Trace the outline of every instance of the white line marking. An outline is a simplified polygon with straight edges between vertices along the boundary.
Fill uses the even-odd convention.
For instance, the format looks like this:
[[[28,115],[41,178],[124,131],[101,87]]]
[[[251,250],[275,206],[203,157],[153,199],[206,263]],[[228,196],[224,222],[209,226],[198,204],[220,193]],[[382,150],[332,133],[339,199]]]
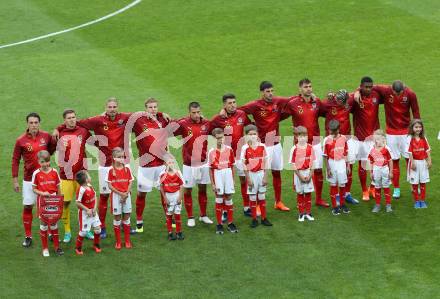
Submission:
[[[11,47],[32,42],[50,37],[62,34],[79,29],[85,27],[92,25],[110,18],[119,14],[127,10],[140,3],[143,0],[135,0],[135,1],[120,9],[112,13],[95,20],[86,23],[73,27],[56,32],[40,36],[22,41],[4,45],[0,45],[0,49],[5,48]]]

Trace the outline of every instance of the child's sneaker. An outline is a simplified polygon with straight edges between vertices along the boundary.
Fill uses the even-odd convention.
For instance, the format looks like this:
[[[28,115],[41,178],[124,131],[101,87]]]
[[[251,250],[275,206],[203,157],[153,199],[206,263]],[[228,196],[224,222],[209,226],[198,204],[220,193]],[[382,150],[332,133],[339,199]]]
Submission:
[[[345,205],[343,205],[342,204],[341,209],[344,214],[346,214],[350,213],[350,212],[349,208]]]
[[[415,201],[414,206],[415,209],[419,209],[421,206],[420,207],[421,202],[419,201]]]
[[[305,215],[303,214],[299,214],[298,219],[299,222],[304,222],[304,219]]]
[[[392,199],[399,199],[401,195],[400,188],[394,188],[392,197],[394,198]]]
[[[420,208],[427,208],[428,207],[425,201],[420,201]]]
[[[143,223],[140,223],[136,225],[136,230],[135,228],[136,233],[143,233],[144,230]]]
[[[76,255],[83,255],[83,252],[81,248],[75,248],[75,251]]]
[[[184,236],[183,232],[179,232],[176,234],[177,240],[184,240]]]
[[[261,224],[264,226],[272,226],[272,224],[273,223],[269,222],[270,221],[266,218],[261,220]]]
[[[100,239],[104,239],[107,238],[106,228],[104,227],[105,228],[101,228]],[[94,239],[93,233],[90,230],[87,235],[87,238],[90,239]],[[89,234],[90,232],[90,236]]]
[[[234,223],[229,223],[227,227],[229,232],[234,233],[238,233],[238,230]]]
[[[386,207],[386,212],[389,213],[393,211],[391,205],[392,204],[387,204]]]
[[[336,207],[332,209],[332,214],[335,215],[340,215],[340,211],[339,207]]]
[[[125,248],[127,249],[131,249],[132,247],[132,243],[129,241],[125,241]]]
[[[102,250],[101,249],[99,244],[94,244],[93,249],[94,249],[96,253],[101,253]]]
[[[259,225],[258,220],[254,219],[252,219],[252,221],[250,225],[251,228],[255,228]]]
[[[315,220],[312,214],[305,214],[305,219],[309,221],[314,221]]]
[[[243,212],[244,216],[251,217],[252,217],[251,210],[249,207],[247,210],[243,210]]]
[[[25,238],[22,244],[23,247],[27,248],[31,247],[32,243],[32,237],[25,237]]]
[[[175,233],[170,232],[169,234],[168,232],[168,239],[169,241],[173,241],[177,239],[176,238],[174,234]]]
[[[86,238],[90,240],[93,240],[94,238],[94,233],[92,231],[88,231],[86,235]]]
[[[345,201],[348,203],[353,204],[359,204],[359,201],[357,199],[353,198],[351,194],[349,193],[347,193],[345,197]]]
[[[380,211],[381,207],[379,204],[376,204],[372,210],[373,213],[378,213]]]
[[[65,233],[63,241],[65,243],[70,243],[71,239],[71,233],[69,232],[67,233]]]
[[[45,249],[43,249],[42,253],[43,257],[49,257],[50,256],[49,251],[46,247]]]
[[[60,248],[58,248],[56,249],[56,253],[59,257],[60,256],[64,255],[64,251]]]
[[[223,235],[224,233],[223,225],[219,224],[216,226],[216,234]]]

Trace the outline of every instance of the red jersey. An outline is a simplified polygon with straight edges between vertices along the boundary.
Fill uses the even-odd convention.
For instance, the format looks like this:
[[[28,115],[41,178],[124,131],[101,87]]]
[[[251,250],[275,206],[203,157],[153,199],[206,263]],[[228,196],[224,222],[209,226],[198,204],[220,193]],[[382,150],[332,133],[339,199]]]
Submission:
[[[118,113],[112,121],[108,115],[101,115],[88,118],[84,119],[78,121],[78,125],[83,127],[94,132],[95,136],[104,136],[108,139],[106,143],[98,142],[98,147],[101,153],[100,152],[99,162],[101,166],[106,166],[108,167],[112,165],[112,150],[117,147],[124,148],[124,133],[127,122],[131,115],[131,113]]]
[[[414,118],[420,118],[420,115],[417,98],[416,94],[409,88],[405,87],[401,95],[395,95],[392,90],[392,86],[378,85],[373,87],[380,95],[385,108],[386,132],[387,134],[396,135],[403,135],[407,134],[411,119],[410,111],[411,109]]]
[[[353,97],[350,97],[344,105],[339,104],[336,100],[332,99],[328,99],[322,102],[321,109],[321,116],[325,116],[325,124],[326,136],[330,135],[329,124],[331,120],[337,120],[340,125],[340,134],[345,135],[351,135],[351,131],[350,114],[353,108],[354,102]]]
[[[372,166],[377,166],[381,167],[384,166],[388,166],[390,161],[391,161],[391,155],[389,149],[386,147],[381,148],[380,150],[373,147],[369,154],[368,158]]]
[[[167,172],[163,172],[160,176],[160,183],[163,188],[164,192],[169,193],[174,193],[180,190],[182,185],[183,185],[183,181],[181,175],[177,172],[173,174],[171,174]]]
[[[308,134],[308,143],[314,144],[317,142],[313,142],[314,136],[320,136],[320,131],[318,119],[321,112],[321,101],[317,98],[306,102],[302,96],[295,96],[290,98],[290,100],[286,106],[284,112],[292,117],[292,123],[294,127],[303,126],[307,128]]]
[[[416,138],[412,137],[408,137],[407,152],[408,153],[412,154],[414,160],[424,160],[428,158],[428,154],[427,153],[431,151],[430,146],[426,138],[424,137],[423,137],[418,140]]]
[[[32,180],[32,176],[35,170],[36,170],[40,167],[37,156],[38,152],[42,150],[47,150],[51,155],[54,151],[56,146],[56,142],[49,133],[39,130],[34,138],[27,130],[24,134],[17,138],[14,148],[12,159],[12,177],[18,177],[20,160],[23,158],[24,164],[23,176],[23,180],[29,182]]]
[[[130,168],[129,168],[125,166],[123,168],[119,169],[112,167],[110,168],[106,181],[112,185],[112,187],[121,192],[125,192],[129,191],[129,185],[134,179],[131,172]]]
[[[373,90],[368,97],[364,96],[361,96],[360,103],[354,102],[352,113],[353,113],[353,118],[354,134],[358,139],[360,141],[364,141],[368,137],[373,135],[374,131],[380,128],[378,113],[379,113],[379,106],[380,96],[377,92]],[[353,98],[353,95],[350,95],[350,98]]]
[[[330,135],[325,138],[324,143],[324,150],[323,155],[328,157],[328,159],[337,160],[342,160],[346,158],[348,153],[348,149],[347,138],[343,135],[341,135],[335,138]]]
[[[250,146],[247,144],[243,146],[241,155],[241,159],[246,169],[251,172],[257,172],[263,170],[265,166],[265,162],[267,158],[267,154],[265,145],[261,143],[254,148]]]
[[[141,116],[137,118],[132,129],[136,137],[136,142],[139,153],[140,160],[139,162],[141,167],[155,167],[163,165],[165,163],[163,159],[167,153],[168,141],[168,132],[166,127],[169,123],[163,116],[158,114],[156,119],[152,119],[145,116]]]
[[[211,169],[221,169],[232,168],[235,162],[234,153],[231,147],[227,146],[225,146],[221,149],[213,148],[209,151],[208,156],[208,162]]]
[[[77,195],[76,193],[77,198],[76,201],[82,203],[86,208],[90,209],[94,209],[96,200],[96,195],[94,190],[92,186],[88,185],[90,186],[81,186],[77,191]]]
[[[36,187],[36,189],[42,192],[48,192],[51,194],[57,194],[58,192],[58,187],[60,183],[60,179],[57,171],[53,168],[51,168],[47,173],[43,171],[40,169],[35,170],[32,177],[32,185]]]
[[[208,136],[210,132],[210,122],[205,119],[201,119],[201,121],[197,123],[189,117],[186,117],[177,121],[179,127],[174,133],[176,136],[181,135],[186,141],[183,145],[182,150],[183,160],[183,164],[189,166],[200,166],[206,163],[207,153],[207,143]]]
[[[76,173],[87,168],[86,153],[86,147],[85,149],[86,142],[91,135],[87,129],[79,126],[76,126],[71,129],[64,126],[59,132],[59,141],[57,145],[58,157],[58,162],[60,170],[60,177],[64,180],[74,180]]]
[[[261,142],[265,143],[269,146],[279,143],[280,139],[279,134],[279,123],[282,119],[282,111],[290,99],[286,98],[278,97],[273,97],[271,102],[268,102],[263,99],[254,100],[245,105],[238,108],[243,111],[248,115],[252,115],[258,130],[258,134]]]
[[[249,118],[245,112],[241,110],[236,110],[236,112],[232,114],[229,114],[225,117],[218,115],[214,117],[211,121],[211,129],[218,128],[224,129],[225,139],[225,144],[226,144],[232,147],[235,156],[238,157],[241,152],[241,148],[245,143],[242,139],[244,132],[244,127],[250,124],[251,122]]]
[[[296,145],[292,148],[290,156],[290,163],[295,165],[296,169],[299,170],[303,170],[310,169],[313,164],[315,157],[314,153],[313,146],[309,144],[307,144],[305,148],[298,147],[298,145]]]

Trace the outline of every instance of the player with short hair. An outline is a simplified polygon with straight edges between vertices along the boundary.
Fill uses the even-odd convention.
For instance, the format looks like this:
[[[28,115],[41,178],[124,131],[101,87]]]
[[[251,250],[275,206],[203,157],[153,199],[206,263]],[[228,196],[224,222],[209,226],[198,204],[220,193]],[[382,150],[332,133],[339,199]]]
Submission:
[[[347,160],[348,150],[347,138],[343,135],[341,135],[339,130],[340,126],[339,122],[336,120],[330,120],[329,125],[330,134],[323,141],[324,147],[323,155],[327,171],[327,180],[330,184],[330,194],[332,206],[332,215],[338,215],[342,212],[346,214],[351,212],[345,204],[345,186],[347,182],[347,176],[350,171],[350,167]],[[340,201],[339,206],[337,205],[336,196],[338,192],[339,187],[339,197]]]
[[[425,135],[423,122],[419,119],[413,119],[410,123],[406,151],[408,153],[409,159],[407,180],[411,184],[413,197],[415,202],[414,207],[417,208],[427,208],[426,200],[426,183],[430,182],[429,171],[432,165],[431,154],[431,149]]]
[[[136,113],[134,115],[136,118],[132,130],[135,134],[136,138],[136,143],[139,153],[139,165],[137,177],[136,217],[136,232],[143,233],[143,212],[145,208],[147,193],[152,192],[153,188],[160,188],[157,184],[160,174],[165,171],[165,156],[168,155],[168,138],[169,134],[167,128],[170,123],[168,119],[164,117],[164,114],[158,111],[158,100],[150,97],[145,102],[145,113],[140,114]],[[164,209],[167,207],[163,197],[161,197],[161,202]]]
[[[272,225],[267,218],[266,211],[266,192],[267,182],[268,156],[265,145],[259,141],[259,137],[257,126],[250,124],[245,127],[245,132],[247,140],[247,144],[242,147],[241,158],[245,171],[248,187],[248,191],[250,202],[252,217],[251,228],[255,228],[258,226],[257,213],[257,200],[261,210],[261,224],[265,226],[272,226]]]
[[[232,148],[226,145],[225,144],[225,136],[222,128],[213,128],[212,134],[216,140],[216,147],[211,149],[208,153],[208,162],[210,169],[210,176],[211,186],[216,198],[215,201],[215,207],[217,223],[216,234],[224,235],[224,231],[222,221],[222,212],[226,210],[227,216],[227,229],[232,233],[237,233],[238,230],[233,222],[233,203],[232,196],[235,192],[234,183],[233,172],[232,168],[235,162],[235,156]]]
[[[89,230],[94,229],[94,241],[93,248],[96,253],[100,253],[101,249],[100,245],[101,223],[97,213],[97,205],[96,194],[91,184],[91,180],[90,176],[86,170],[81,170],[76,175],[76,180],[80,186],[77,192],[76,202],[78,209],[79,231],[75,247],[75,253],[78,255],[83,255],[82,244],[84,238]]]
[[[308,143],[312,144],[316,158],[314,162],[314,171],[312,179],[314,184],[315,192],[315,205],[327,208],[330,205],[322,199],[323,178],[322,167],[323,162],[322,155],[322,151],[320,131],[318,119],[321,112],[321,101],[313,93],[312,83],[307,77],[299,81],[299,95],[291,97],[283,112],[286,116],[291,116],[293,127],[302,126],[306,127],[308,132]]]
[[[178,240],[184,240],[184,236],[182,230],[181,211],[183,192],[184,192],[182,175],[178,169],[175,159],[173,157],[169,157],[166,161],[166,167],[165,171],[160,174],[159,179],[159,184],[161,193],[166,203],[166,222],[168,234],[168,240],[172,241],[177,239]],[[173,227],[172,223],[174,215],[176,230],[176,235],[173,234]]]
[[[38,195],[38,202],[41,196],[60,195],[60,179],[57,171],[50,166],[50,152],[43,150],[38,152],[37,156],[40,167],[39,169],[35,170],[32,176],[32,180],[33,192]],[[49,257],[48,242],[48,224],[44,220],[40,218],[40,235],[42,243],[42,255],[45,257]],[[56,254],[60,256],[64,254],[63,250],[59,246],[58,224],[56,223],[49,225]]]
[[[372,182],[375,187],[375,199],[376,203],[372,211],[374,213],[379,213],[381,206],[380,207],[381,198],[381,189],[385,190],[384,191],[386,206],[386,212],[392,212],[391,203],[390,185],[390,181],[393,177],[393,165],[389,148],[386,145],[386,136],[384,132],[379,129],[374,132],[374,144],[368,156],[371,166],[371,174]]]
[[[339,132],[347,138],[348,150],[347,159],[350,167],[350,171],[347,176],[347,182],[345,188],[345,202],[353,204],[359,204],[358,200],[352,197],[351,193],[352,179],[352,174],[353,166],[356,161],[357,149],[357,143],[351,133],[350,113],[352,112],[354,102],[353,98],[344,88],[335,93],[329,92],[326,100],[322,102],[321,116],[325,116],[325,126],[326,136],[330,135],[329,124],[332,120],[337,120],[340,125]],[[339,195],[337,194],[336,202],[339,202]]]
[[[393,182],[394,189],[393,194],[393,198],[400,198],[400,158],[402,155],[408,162],[408,153],[405,152],[407,137],[407,132],[411,119],[411,111],[413,119],[420,119],[420,114],[417,97],[414,91],[409,88],[400,80],[396,80],[390,85],[377,85],[373,87],[381,96],[381,101],[384,105],[385,111],[385,116],[387,140],[387,145],[390,149],[393,161]]]
[[[13,152],[11,166],[14,191],[18,193],[20,190],[18,179],[20,160],[23,159],[24,164],[23,171],[23,181],[22,190],[23,206],[22,219],[25,232],[25,238],[22,245],[26,248],[30,247],[32,243],[32,224],[33,214],[32,210],[37,198],[32,188],[32,176],[35,170],[36,170],[40,167],[38,162],[37,153],[44,149],[51,154],[55,151],[56,143],[50,134],[44,131],[40,130],[40,123],[41,119],[38,113],[33,112],[26,115],[27,128],[24,134],[20,135],[16,140]]]
[[[91,136],[90,132],[77,124],[76,112],[71,109],[67,109],[63,112],[64,126],[60,126],[59,135],[59,140],[57,144],[58,158],[58,163],[60,171],[61,185],[61,194],[63,194],[64,200],[64,205],[62,219],[64,226],[64,243],[69,243],[71,239],[70,212],[70,202],[75,199],[79,186],[75,179],[76,173],[81,170],[87,169],[86,143]]]
[[[298,221],[303,223],[305,219],[310,221],[314,221],[314,217],[311,213],[311,194],[314,190],[312,179],[313,173],[313,168],[315,157],[313,146],[307,142],[308,140],[308,133],[306,128],[302,126],[295,127],[295,138],[297,139],[297,143],[291,149],[289,162],[291,162],[294,173],[293,189],[297,194],[297,205],[299,214],[298,217]]]
[[[247,193],[246,176],[245,178],[244,170],[240,162],[240,157],[241,149],[244,143],[243,136],[245,126],[251,123],[250,119],[244,111],[237,109],[236,98],[233,94],[228,93],[222,96],[223,103],[224,115],[217,114],[211,121],[211,128],[221,128],[224,130],[225,140],[225,144],[232,147],[235,158],[235,170],[240,179],[241,193],[243,201],[243,210],[245,215],[250,216],[249,197]]]
[[[358,150],[357,159],[359,162],[358,172],[363,194],[362,198],[365,202],[370,200],[370,193],[375,194],[373,186],[370,186],[370,192],[367,186],[367,168],[368,156],[374,144],[372,138],[375,131],[379,129],[379,114],[380,95],[377,91],[373,89],[373,78],[366,76],[361,79],[361,80],[359,89],[352,95],[355,100],[352,112],[353,114],[353,120],[354,134],[357,139]]]
[[[132,210],[130,193],[132,183],[134,179],[131,172],[130,168],[124,165],[125,158],[124,149],[117,147],[112,150],[112,154],[114,162],[108,173],[107,182],[111,192],[110,196],[112,213],[114,215],[114,219],[113,223],[116,242],[115,245],[115,249],[119,251],[122,247],[121,240],[121,220],[122,220],[125,244],[125,248],[129,249],[132,248],[132,244],[130,240],[130,215]]]
[[[184,203],[188,218],[187,226],[192,227],[196,226],[193,214],[192,199],[192,189],[196,184],[198,187],[198,198],[200,209],[200,214],[199,221],[208,224],[213,224],[212,220],[207,215],[207,198],[206,185],[210,183],[209,172],[209,167],[207,164],[207,141],[210,130],[210,122],[202,116],[200,103],[194,101],[188,104],[189,115],[177,121],[178,127],[174,134],[176,136],[181,136],[185,141],[182,148],[183,162],[183,175],[185,192],[184,193]]]
[[[111,191],[108,186],[106,180],[108,172],[112,165],[112,151],[115,147],[119,147],[123,148],[128,152],[129,148],[124,148],[124,138],[130,137],[124,135],[127,122],[132,114],[119,112],[119,102],[115,97],[111,97],[106,101],[105,110],[105,114],[82,119],[77,121],[78,125],[90,131],[93,131],[97,140],[95,143],[99,150],[99,165],[98,169],[99,189],[99,217],[102,225],[101,234],[102,234],[101,238],[106,238],[106,228],[105,221],[107,212],[109,195]],[[58,136],[60,130],[62,130],[65,125],[61,125],[54,131],[54,135]]]

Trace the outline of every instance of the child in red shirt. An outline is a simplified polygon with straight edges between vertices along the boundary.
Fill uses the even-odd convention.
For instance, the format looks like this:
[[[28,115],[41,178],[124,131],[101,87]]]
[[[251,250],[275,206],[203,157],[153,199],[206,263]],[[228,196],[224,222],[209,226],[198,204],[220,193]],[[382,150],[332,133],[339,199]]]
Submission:
[[[115,245],[115,249],[119,250],[122,248],[121,239],[121,213],[122,215],[122,219],[125,244],[125,248],[129,249],[133,247],[130,238],[130,216],[132,209],[130,191],[134,179],[130,170],[130,168],[126,167],[124,163],[125,157],[123,148],[117,147],[112,150],[113,165],[109,170],[108,175],[106,180],[111,191],[110,197],[111,199],[111,208],[114,219],[113,223],[116,242]]]
[[[54,168],[50,167],[50,155],[48,151],[44,150],[38,152],[37,156],[40,166],[40,168],[33,172],[32,181],[33,190],[38,196],[38,203],[41,196],[56,195],[61,195],[60,188],[60,179],[58,173]],[[49,257],[48,242],[48,224],[41,219],[40,220],[40,235],[42,243],[42,253],[44,257]],[[57,255],[62,255],[64,254],[63,250],[59,247],[59,237],[57,224],[55,224],[50,226],[50,232],[51,230],[55,250]]]

